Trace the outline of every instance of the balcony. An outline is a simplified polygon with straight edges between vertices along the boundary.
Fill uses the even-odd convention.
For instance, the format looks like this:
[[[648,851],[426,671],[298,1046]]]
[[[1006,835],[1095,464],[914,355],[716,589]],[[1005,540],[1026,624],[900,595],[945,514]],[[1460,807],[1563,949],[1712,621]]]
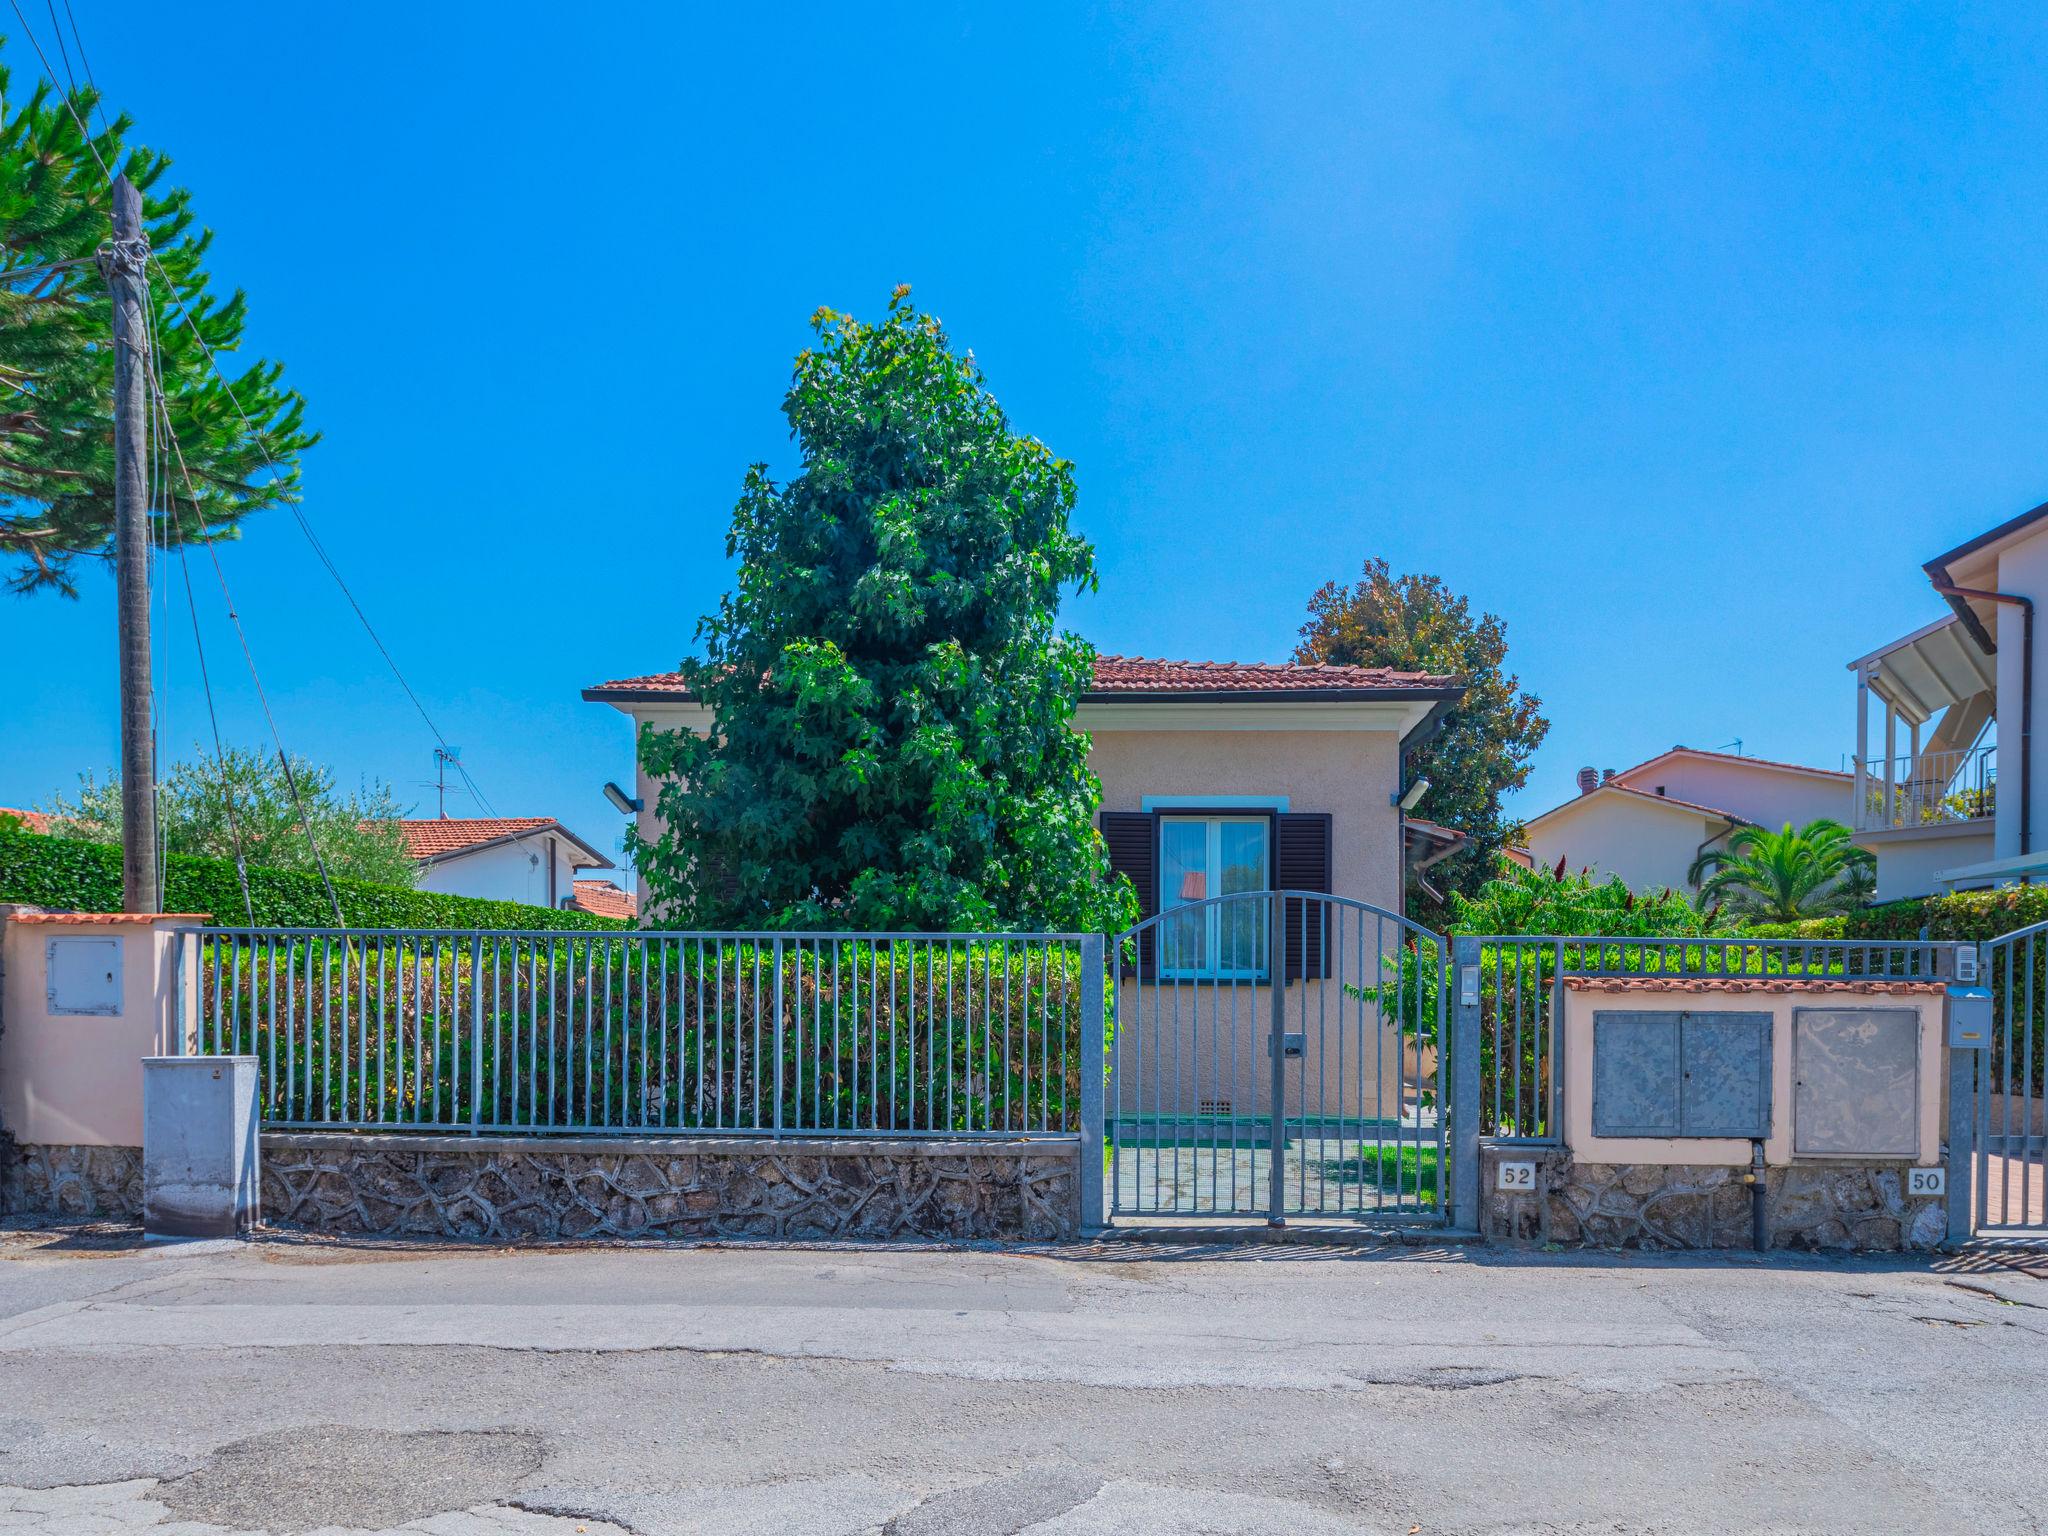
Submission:
[[[1855,831],[1916,828],[1989,821],[1994,814],[1996,790],[1996,747],[1994,743],[1957,751],[1932,751],[1907,756],[1857,763],[1859,792],[1855,809]]]

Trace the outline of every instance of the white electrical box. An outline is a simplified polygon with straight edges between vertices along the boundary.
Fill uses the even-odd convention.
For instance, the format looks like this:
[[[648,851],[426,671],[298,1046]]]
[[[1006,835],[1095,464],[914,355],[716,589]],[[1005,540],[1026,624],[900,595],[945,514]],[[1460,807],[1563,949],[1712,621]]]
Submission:
[[[117,936],[68,936],[48,939],[46,949],[47,1006],[51,1015],[118,1016],[122,1013],[121,965],[123,940]]]

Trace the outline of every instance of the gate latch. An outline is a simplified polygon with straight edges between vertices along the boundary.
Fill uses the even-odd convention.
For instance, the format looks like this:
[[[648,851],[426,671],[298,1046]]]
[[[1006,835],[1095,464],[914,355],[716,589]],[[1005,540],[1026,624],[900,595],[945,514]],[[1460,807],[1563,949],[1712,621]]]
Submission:
[[[1284,1058],[1289,1059],[1302,1058],[1305,1054],[1305,1032],[1285,1032],[1281,1037],[1281,1053]],[[1271,1039],[1269,1035],[1269,1056],[1271,1053]]]

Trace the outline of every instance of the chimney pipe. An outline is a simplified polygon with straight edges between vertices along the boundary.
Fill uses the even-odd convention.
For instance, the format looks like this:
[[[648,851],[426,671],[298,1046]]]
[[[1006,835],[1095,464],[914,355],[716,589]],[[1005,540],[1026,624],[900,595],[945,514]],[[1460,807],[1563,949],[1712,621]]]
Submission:
[[[1597,770],[1589,766],[1580,768],[1575,779],[1581,795],[1590,793],[1599,786],[1599,775]]]

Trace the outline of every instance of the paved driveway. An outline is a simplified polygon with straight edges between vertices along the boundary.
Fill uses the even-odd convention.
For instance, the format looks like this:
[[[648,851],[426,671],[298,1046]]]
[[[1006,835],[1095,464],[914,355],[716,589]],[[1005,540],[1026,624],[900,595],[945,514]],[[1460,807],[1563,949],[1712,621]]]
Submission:
[[[448,1533],[1073,1533],[2035,1530],[2048,1505],[2039,1428],[2048,1418],[2048,1283],[2006,1263],[1676,1261],[1406,1250],[1102,1248],[1030,1252],[780,1249],[410,1250],[285,1241],[225,1253],[161,1252],[13,1234],[0,1249],[0,1532],[399,1530]]]

